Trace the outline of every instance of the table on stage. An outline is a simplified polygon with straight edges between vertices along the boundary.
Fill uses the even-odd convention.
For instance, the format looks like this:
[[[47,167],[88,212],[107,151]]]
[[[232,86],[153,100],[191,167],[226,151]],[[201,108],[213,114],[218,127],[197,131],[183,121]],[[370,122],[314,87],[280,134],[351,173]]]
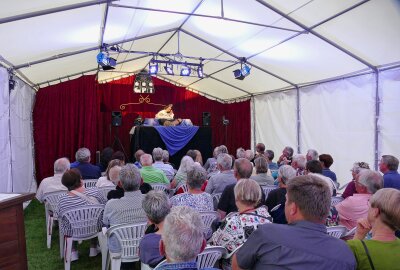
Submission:
[[[23,207],[23,202],[30,200],[34,197],[34,193],[24,194],[16,194],[0,193],[0,269],[27,269],[26,245],[25,234],[25,229]]]
[[[178,169],[182,157],[186,154],[188,150],[192,149],[196,149],[200,151],[202,155],[203,160],[204,164],[208,158],[212,157],[212,134],[211,127],[199,127],[199,129],[193,137],[183,148],[173,155],[171,156],[169,161],[176,166],[176,169]],[[134,154],[138,149],[142,149],[146,153],[152,154],[152,150],[156,147],[161,147],[162,149],[166,149],[166,146],[155,127],[147,126],[139,126],[135,128],[134,133],[131,139],[131,150],[132,160],[135,160]]]

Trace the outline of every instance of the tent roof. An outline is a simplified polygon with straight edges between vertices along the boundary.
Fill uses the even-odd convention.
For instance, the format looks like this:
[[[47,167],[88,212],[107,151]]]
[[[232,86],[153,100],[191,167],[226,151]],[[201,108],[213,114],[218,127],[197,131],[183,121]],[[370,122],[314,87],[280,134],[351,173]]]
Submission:
[[[340,1],[318,0],[294,0],[288,1],[268,0],[168,0],[94,0],[90,1],[66,0],[53,1],[49,0],[14,0],[0,8],[0,35],[3,41],[0,45],[0,60],[4,66],[13,68],[23,79],[33,86],[52,84],[86,73],[98,73],[99,82],[103,82],[138,72],[147,66],[152,56],[132,53],[119,53],[115,55],[118,64],[112,72],[99,71],[96,59],[101,43],[118,44],[127,50],[166,53],[173,54],[179,52],[187,56],[218,59],[227,61],[205,61],[204,71],[206,78],[159,75],[163,78],[221,100],[232,100],[270,91],[295,87],[309,83],[369,71],[375,71],[382,67],[397,66],[400,62],[400,0],[356,0]],[[244,56],[252,68],[251,74],[242,81],[234,79],[232,72]]]

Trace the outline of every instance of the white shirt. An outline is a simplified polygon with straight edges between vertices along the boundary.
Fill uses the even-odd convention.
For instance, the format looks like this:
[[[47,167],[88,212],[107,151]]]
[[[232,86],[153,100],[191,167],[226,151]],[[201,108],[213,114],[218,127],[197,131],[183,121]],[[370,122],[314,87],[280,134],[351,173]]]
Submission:
[[[336,187],[333,182],[330,178],[318,173],[310,173],[307,175],[312,175],[316,176],[321,179],[325,181],[328,185],[329,188],[331,192],[332,197],[333,196],[333,192]]]
[[[174,119],[174,115],[172,111],[168,113],[168,112],[165,111],[167,110],[163,110],[159,111],[156,115],[155,118],[160,119],[167,119],[171,120]]]
[[[111,181],[107,179],[107,176],[103,176],[99,178],[96,184],[96,187],[102,187],[111,186],[115,187],[114,183]]]
[[[61,182],[62,174],[55,174],[54,176],[46,178],[42,180],[36,193],[36,198],[41,202],[43,202],[44,196],[48,193],[58,191],[67,191],[67,189]]]

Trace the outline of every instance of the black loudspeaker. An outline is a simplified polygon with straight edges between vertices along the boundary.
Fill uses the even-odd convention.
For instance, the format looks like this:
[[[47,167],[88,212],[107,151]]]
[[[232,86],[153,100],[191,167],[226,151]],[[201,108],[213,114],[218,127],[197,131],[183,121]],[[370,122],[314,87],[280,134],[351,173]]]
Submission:
[[[112,126],[116,127],[121,126],[122,122],[122,113],[119,111],[112,111],[112,118],[111,120]]]
[[[203,112],[202,115],[203,126],[210,126],[211,124],[211,113],[209,112]]]

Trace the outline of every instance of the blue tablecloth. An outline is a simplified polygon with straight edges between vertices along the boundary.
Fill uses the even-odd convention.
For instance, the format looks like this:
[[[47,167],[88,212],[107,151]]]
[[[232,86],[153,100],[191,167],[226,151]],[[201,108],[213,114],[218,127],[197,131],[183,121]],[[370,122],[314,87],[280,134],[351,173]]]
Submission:
[[[199,128],[198,126],[172,126],[168,127],[160,126],[153,126],[159,133],[161,138],[165,144],[170,155],[173,155],[185,146],[193,137],[197,132]]]

